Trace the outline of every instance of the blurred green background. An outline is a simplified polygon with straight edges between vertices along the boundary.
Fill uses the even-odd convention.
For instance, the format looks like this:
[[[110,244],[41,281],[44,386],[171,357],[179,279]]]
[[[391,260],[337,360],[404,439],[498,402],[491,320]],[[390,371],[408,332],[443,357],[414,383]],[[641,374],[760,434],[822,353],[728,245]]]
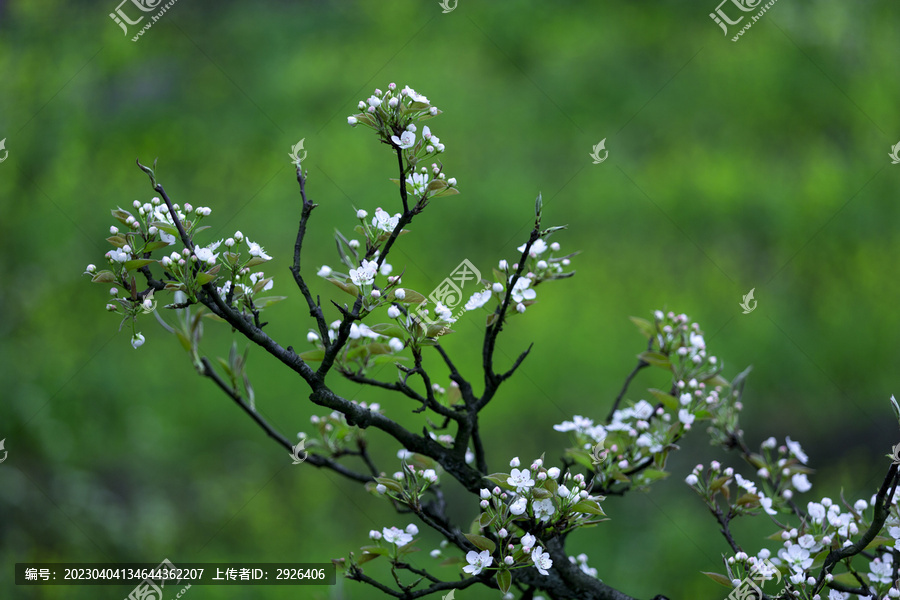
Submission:
[[[391,260],[410,287],[428,291],[465,257],[485,271],[524,241],[538,190],[543,193],[546,225],[570,224],[557,239],[566,251],[580,249],[576,278],[538,288],[538,304],[508,326],[498,352],[501,364],[535,342],[525,366],[482,415],[491,468],[499,471],[514,455],[557,462],[569,439],[549,427],[576,414],[602,419],[644,344],[627,317],[669,308],[698,320],[729,378],[753,364],[745,396],[744,427],[751,445],[770,435],[799,439],[811,456],[814,489],[801,502],[824,496],[869,497],[880,482],[897,430],[887,401],[898,384],[897,188],[900,171],[886,155],[900,137],[896,3],[781,0],[735,44],[708,17],[716,2],[461,1],[451,14],[430,2],[249,2],[181,0],[134,44],[109,17],[117,2],[0,1],[0,131],[10,155],[0,166],[0,242],[2,246],[0,428],[9,457],[0,467],[0,598],[122,598],[131,587],[15,587],[11,571],[16,561],[327,562],[367,543],[367,531],[410,522],[332,472],[290,465],[289,457],[208,381],[198,377],[177,341],[149,318],[141,325],[148,342],[136,352],[104,307],[108,292],[81,275],[87,263],[103,263],[110,208],[154,195],[134,161],[159,159],[158,177],[174,200],[213,207],[208,242],[240,229],[271,253],[277,291],[292,297],[268,311],[269,333],[286,345],[306,348],[307,313],[288,271],[300,200],[287,152],[304,138],[309,195],[319,204],[306,243],[305,270],[336,263],[333,228],[353,229],[353,208],[397,207],[393,156],[368,130],[349,128],[344,118],[376,87],[411,85],[445,112],[429,124],[447,146],[443,162],[463,193],[433,202]],[[635,597],[722,598],[728,593],[698,573],[716,569],[727,546],[683,478],[695,463],[718,458],[745,470],[696,429],[669,463],[674,475],[647,493],[606,500],[610,522],[570,537],[571,553],[587,552],[603,580]],[[261,351],[251,350],[250,366],[260,411],[292,439],[315,411],[302,384]],[[188,598],[381,598],[374,589],[341,580],[336,587],[191,588]],[[468,315],[445,344],[466,375],[478,382],[481,316]],[[380,402],[388,415],[421,428],[407,401],[334,382],[347,397]],[[756,551],[775,526],[762,517],[736,526],[746,549]],[[477,514],[477,503],[445,480],[455,516],[466,523]],[[397,443],[369,434],[382,469],[395,471]],[[203,347],[210,356],[227,355],[229,332],[209,325]],[[594,166],[588,152],[604,137],[610,158]],[[737,304],[753,287],[759,308],[745,316]],[[342,300],[330,284],[312,276],[313,292]],[[500,598],[495,591],[469,588],[458,599]],[[430,551],[438,540],[425,532],[420,547]],[[372,562],[370,573],[386,581],[384,566]],[[641,398],[640,379],[628,397]],[[449,384],[435,362],[434,377]]]

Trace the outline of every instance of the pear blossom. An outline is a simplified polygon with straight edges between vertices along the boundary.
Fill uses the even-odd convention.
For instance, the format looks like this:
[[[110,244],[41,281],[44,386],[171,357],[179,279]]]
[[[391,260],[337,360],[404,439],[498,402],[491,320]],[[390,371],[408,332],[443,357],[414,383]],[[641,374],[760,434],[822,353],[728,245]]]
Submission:
[[[529,488],[535,486],[535,481],[531,477],[531,472],[527,469],[521,469],[513,468],[510,476],[507,480],[508,484],[516,487],[517,493],[522,494]]]
[[[483,306],[491,299],[491,290],[482,290],[484,291],[474,293],[466,303],[464,307],[466,311],[474,310]]]
[[[535,257],[546,251],[548,246],[544,240],[539,238],[531,245],[529,252],[530,256]],[[516,249],[520,252],[524,252],[527,245],[526,243]]]
[[[512,293],[512,298],[514,302],[521,303],[526,300],[533,300],[536,296],[535,290],[529,288],[532,282],[530,278],[522,276],[518,278],[513,286]]]
[[[545,522],[555,513],[555,508],[551,499],[544,499],[533,502],[533,507],[535,518]]]
[[[422,196],[426,191],[429,181],[427,174],[414,172],[406,178],[406,183],[410,185],[412,189],[412,194],[415,196]]]
[[[767,514],[772,515],[777,514],[777,511],[772,508],[773,501],[772,499],[764,496],[759,496],[759,502],[761,506]]]
[[[131,341],[131,344],[135,350],[145,343],[145,339],[143,335],[139,332],[134,334]]]
[[[695,416],[686,409],[683,408],[679,410],[678,417],[679,421],[685,425],[686,427],[691,425],[695,421]]]
[[[521,538],[521,544],[523,549],[526,553],[530,552],[535,545],[537,541],[535,536],[529,533],[525,533],[527,534]]]
[[[262,247],[257,243],[251,242],[248,238],[247,242],[249,249],[248,253],[252,256],[257,257],[263,260],[271,260],[271,257],[267,255]]]
[[[130,254],[117,248],[107,252],[106,256],[112,261],[123,263],[130,259]]]
[[[374,261],[363,260],[362,264],[359,268],[350,270],[350,276],[352,283],[358,286],[369,285],[374,284],[374,279],[377,272],[378,264]]]
[[[463,571],[474,576],[480,574],[482,570],[490,566],[493,561],[491,554],[488,550],[483,550],[482,552],[478,553],[474,551],[469,551],[466,556],[466,559],[469,564],[463,567]]]
[[[383,528],[383,538],[386,542],[397,545],[398,547],[403,546],[411,542],[414,536],[396,527],[392,527],[390,528]]]
[[[400,217],[399,213],[395,214],[393,217],[379,207],[376,209],[375,216],[372,221],[372,226],[379,230],[386,232],[392,232],[398,225]]]
[[[779,556],[791,569],[795,573],[801,573],[812,566],[813,560],[810,556],[810,551],[795,544],[788,548],[779,550]]]
[[[527,500],[524,496],[519,496],[515,501],[510,504],[510,511],[513,515],[518,516],[524,514],[527,508]]]
[[[794,488],[801,493],[809,491],[812,487],[811,483],[810,483],[806,474],[799,473],[792,476],[791,481]]]
[[[214,252],[222,242],[222,240],[210,244],[209,246],[195,249],[194,253],[198,260],[211,265],[215,263],[215,262],[220,254]]]
[[[391,140],[395,145],[401,149],[407,149],[413,146],[415,142],[416,137],[414,132],[408,131],[404,131],[399,137],[395,135],[391,136]]]
[[[802,464],[806,464],[808,460],[808,456],[804,452],[802,448],[798,442],[794,441],[788,436],[786,439],[786,444],[791,454],[797,458]]]
[[[553,562],[548,553],[544,552],[542,548],[538,547],[531,552],[531,558],[540,574],[545,576],[549,574],[548,569],[552,566]]]
[[[822,504],[814,502],[809,502],[807,506],[807,510],[810,517],[814,523],[822,523],[826,515],[826,509]]]
[[[397,352],[401,352],[404,348],[404,343],[399,339],[394,337],[389,340],[388,344],[392,351]]]

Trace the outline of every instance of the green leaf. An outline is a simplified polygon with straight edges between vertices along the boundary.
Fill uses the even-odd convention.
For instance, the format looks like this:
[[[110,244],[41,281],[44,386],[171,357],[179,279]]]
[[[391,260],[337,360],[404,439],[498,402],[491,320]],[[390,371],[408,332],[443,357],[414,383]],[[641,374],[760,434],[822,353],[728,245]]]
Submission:
[[[637,317],[631,316],[630,319],[637,327],[642,334],[649,339],[653,337],[657,333],[656,326],[647,320]]]
[[[271,296],[267,297],[258,298],[254,299],[254,306],[258,309],[263,309],[276,303],[288,298],[285,296]]]
[[[491,515],[487,512],[483,512],[479,518],[479,523],[482,528],[487,528],[493,522],[496,517]]]
[[[395,323],[378,323],[370,327],[371,330],[377,333],[390,337],[396,337],[401,339],[405,336],[405,332],[401,326]]]
[[[127,218],[133,216],[129,212],[120,208],[111,211],[112,216],[118,220],[123,224],[127,224]]]
[[[124,262],[124,267],[129,271],[135,270],[147,265],[158,262],[153,259],[135,259]]]
[[[661,402],[666,409],[677,411],[680,407],[678,399],[667,393],[657,389],[649,389],[648,391],[660,402]]]
[[[459,194],[459,190],[455,187],[448,186],[441,191],[433,194],[432,197],[435,198],[444,197]]]
[[[645,351],[636,356],[636,357],[652,366],[656,366],[667,369],[671,369],[671,365],[667,356],[661,353],[653,351]]]
[[[876,536],[865,548],[864,550],[872,550],[882,545],[887,546],[894,547],[894,539],[882,536]]]
[[[119,248],[121,248],[127,244],[127,240],[123,236],[119,235],[114,235],[107,238],[106,237],[106,241]]]
[[[364,552],[357,561],[356,561],[358,565],[361,565],[378,558],[382,555],[380,554]]]
[[[174,236],[179,236],[179,233],[175,225],[157,221],[151,223],[148,225],[157,227],[157,229]]]
[[[707,572],[700,572],[715,582],[726,587],[730,589],[733,588],[732,582],[725,576],[717,573]]]
[[[497,574],[496,578],[498,586],[499,586],[502,593],[507,593],[511,585],[511,575],[508,569],[501,569]]]
[[[93,276],[91,281],[95,283],[112,283],[116,281],[114,273],[108,270],[103,270],[98,272]]]
[[[375,478],[376,483],[381,484],[393,491],[399,493],[403,493],[403,488],[400,483],[396,479],[384,477]]]
[[[310,362],[316,362],[324,360],[325,351],[321,349],[316,349],[314,350],[310,350],[299,354],[299,357],[305,361]]]
[[[547,490],[542,488],[535,487],[531,489],[534,497],[540,499],[544,499],[551,498],[552,494]]]
[[[516,489],[506,481],[509,477],[509,474],[503,473],[498,473],[483,477],[504,489],[511,490]]]
[[[390,302],[395,302],[403,304],[420,304],[427,301],[426,297],[419,293],[413,290],[405,288],[397,288],[400,289],[404,289],[405,295],[404,299],[400,300],[396,299],[395,295],[396,289],[392,290],[388,295],[387,300]]]
[[[583,500],[573,505],[572,510],[576,512],[591,514],[601,516],[606,516],[606,514],[597,502],[592,500]]]
[[[426,188],[426,191],[432,191],[436,192],[445,188],[449,186],[446,181],[439,178],[431,180]]]
[[[359,295],[359,288],[351,283],[346,283],[339,280],[331,277],[326,279],[355,298]]]
[[[253,257],[243,266],[248,267],[253,267],[267,262],[269,260],[258,257]]]
[[[170,244],[160,240],[156,240],[158,241],[153,241],[146,243],[143,249],[143,252],[151,252],[155,250],[168,247]]]
[[[202,286],[216,279],[216,274],[209,272],[202,272],[197,274],[197,283]]]
[[[496,548],[494,542],[487,538],[479,535],[471,534],[464,534],[467,539],[480,550],[487,550],[493,554]]]

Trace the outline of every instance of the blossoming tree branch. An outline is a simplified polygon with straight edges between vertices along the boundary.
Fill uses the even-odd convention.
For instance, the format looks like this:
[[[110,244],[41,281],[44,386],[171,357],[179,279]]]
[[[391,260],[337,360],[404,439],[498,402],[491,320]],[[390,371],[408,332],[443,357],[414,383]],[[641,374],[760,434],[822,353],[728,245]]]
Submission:
[[[543,228],[541,196],[536,200],[534,225],[514,261],[501,260],[464,303],[459,289],[445,284],[427,295],[406,286],[387,260],[393,247],[432,200],[458,193],[457,181],[443,172],[444,145],[424,122],[442,113],[424,95],[392,84],[359,103],[360,112],[347,118],[351,126],[365,126],[395,155],[399,196],[396,210],[355,208],[355,238],[336,233],[340,267],[321,266],[315,273],[348,294],[348,302],[325,305],[310,290],[302,260],[304,240],[316,205],[309,198],[300,159],[294,155],[301,202],[291,275],[308,309],[311,325],[305,341],[311,348],[298,352],[267,334],[261,312],[284,297],[268,295],[274,279],[260,270],[271,258],[259,242],[238,231],[226,239],[209,242],[202,239],[211,208],[173,202],[150,167],[140,164],[157,196],[111,212],[119,224],[111,227],[105,268],[87,267],[91,281],[109,286],[107,310],[120,316],[135,349],[146,343],[136,324],[151,313],[180,341],[194,365],[286,451],[308,450],[307,462],[351,479],[416,522],[371,531],[361,550],[335,562],[349,577],[395,598],[413,599],[481,585],[498,590],[504,599],[533,598],[542,593],[553,599],[628,600],[633,597],[603,582],[603,574],[584,555],[568,556],[567,539],[605,521],[604,498],[647,488],[668,475],[666,463],[681,437],[704,425],[713,443],[734,451],[745,463],[744,475],[717,462],[697,466],[685,477],[721,528],[722,568],[705,574],[730,590],[729,598],[897,598],[899,561],[893,546],[900,537],[900,518],[895,497],[900,459],[886,460],[885,480],[870,498],[854,501],[800,500],[811,489],[809,461],[798,441],[767,439],[755,451],[746,443],[738,422],[746,371],[728,381],[718,358],[708,353],[702,331],[684,315],[656,311],[650,319],[632,318],[646,342],[605,418],[577,416],[553,427],[571,437],[571,447],[553,464],[543,456],[529,461],[489,459],[478,418],[527,358],[530,347],[509,364],[499,365],[494,356],[498,336],[532,309],[540,283],[566,278],[573,254],[561,255],[559,243],[547,241],[563,227]],[[205,320],[225,323],[249,348],[256,345],[306,382],[310,401],[328,412],[311,420],[315,430],[293,444],[258,413],[244,353],[235,341],[227,358],[210,359],[199,351]],[[462,373],[440,340],[462,314],[476,311],[486,314],[479,375]],[[334,376],[404,396],[421,419],[422,434],[401,426],[376,404],[343,399],[328,384]],[[458,485],[472,495],[473,523],[455,523],[446,515],[446,485]],[[735,519],[756,516],[770,519],[774,534],[764,541],[738,541],[730,528]],[[368,449],[372,432],[400,447],[395,466],[377,465]],[[632,385],[646,368],[663,369],[669,376],[668,388],[631,392]],[[367,575],[364,565],[378,558],[390,564],[390,582]],[[426,555],[417,554],[421,528],[432,530],[441,543]],[[157,299],[172,294],[173,324],[155,312]],[[460,283],[476,278],[474,266],[466,260],[454,274]],[[423,359],[427,351],[437,353],[443,373],[428,372]],[[445,580],[433,574],[437,566],[456,566],[458,574]],[[394,365],[395,379],[377,379],[376,366]]]

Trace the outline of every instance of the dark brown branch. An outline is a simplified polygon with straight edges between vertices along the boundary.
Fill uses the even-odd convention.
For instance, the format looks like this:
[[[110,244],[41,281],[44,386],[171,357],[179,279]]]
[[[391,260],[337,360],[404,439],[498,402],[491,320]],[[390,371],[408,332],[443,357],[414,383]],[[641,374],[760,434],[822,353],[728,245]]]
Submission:
[[[301,216],[294,248],[293,264],[290,269],[297,285],[306,300],[311,316],[315,318],[323,344],[328,344],[328,328],[320,304],[314,300],[306,283],[301,274],[301,254],[303,241],[306,233],[307,224],[313,209],[318,206],[308,200],[305,190],[305,178],[302,173],[301,167],[297,165],[297,176],[302,202]]]
[[[873,505],[874,512],[872,524],[856,543],[850,545],[831,552],[827,555],[826,559],[815,585],[813,593],[817,593],[822,589],[826,575],[830,573],[839,561],[856,555],[862,552],[881,530],[889,515],[892,499],[898,483],[898,464],[892,462]]]

